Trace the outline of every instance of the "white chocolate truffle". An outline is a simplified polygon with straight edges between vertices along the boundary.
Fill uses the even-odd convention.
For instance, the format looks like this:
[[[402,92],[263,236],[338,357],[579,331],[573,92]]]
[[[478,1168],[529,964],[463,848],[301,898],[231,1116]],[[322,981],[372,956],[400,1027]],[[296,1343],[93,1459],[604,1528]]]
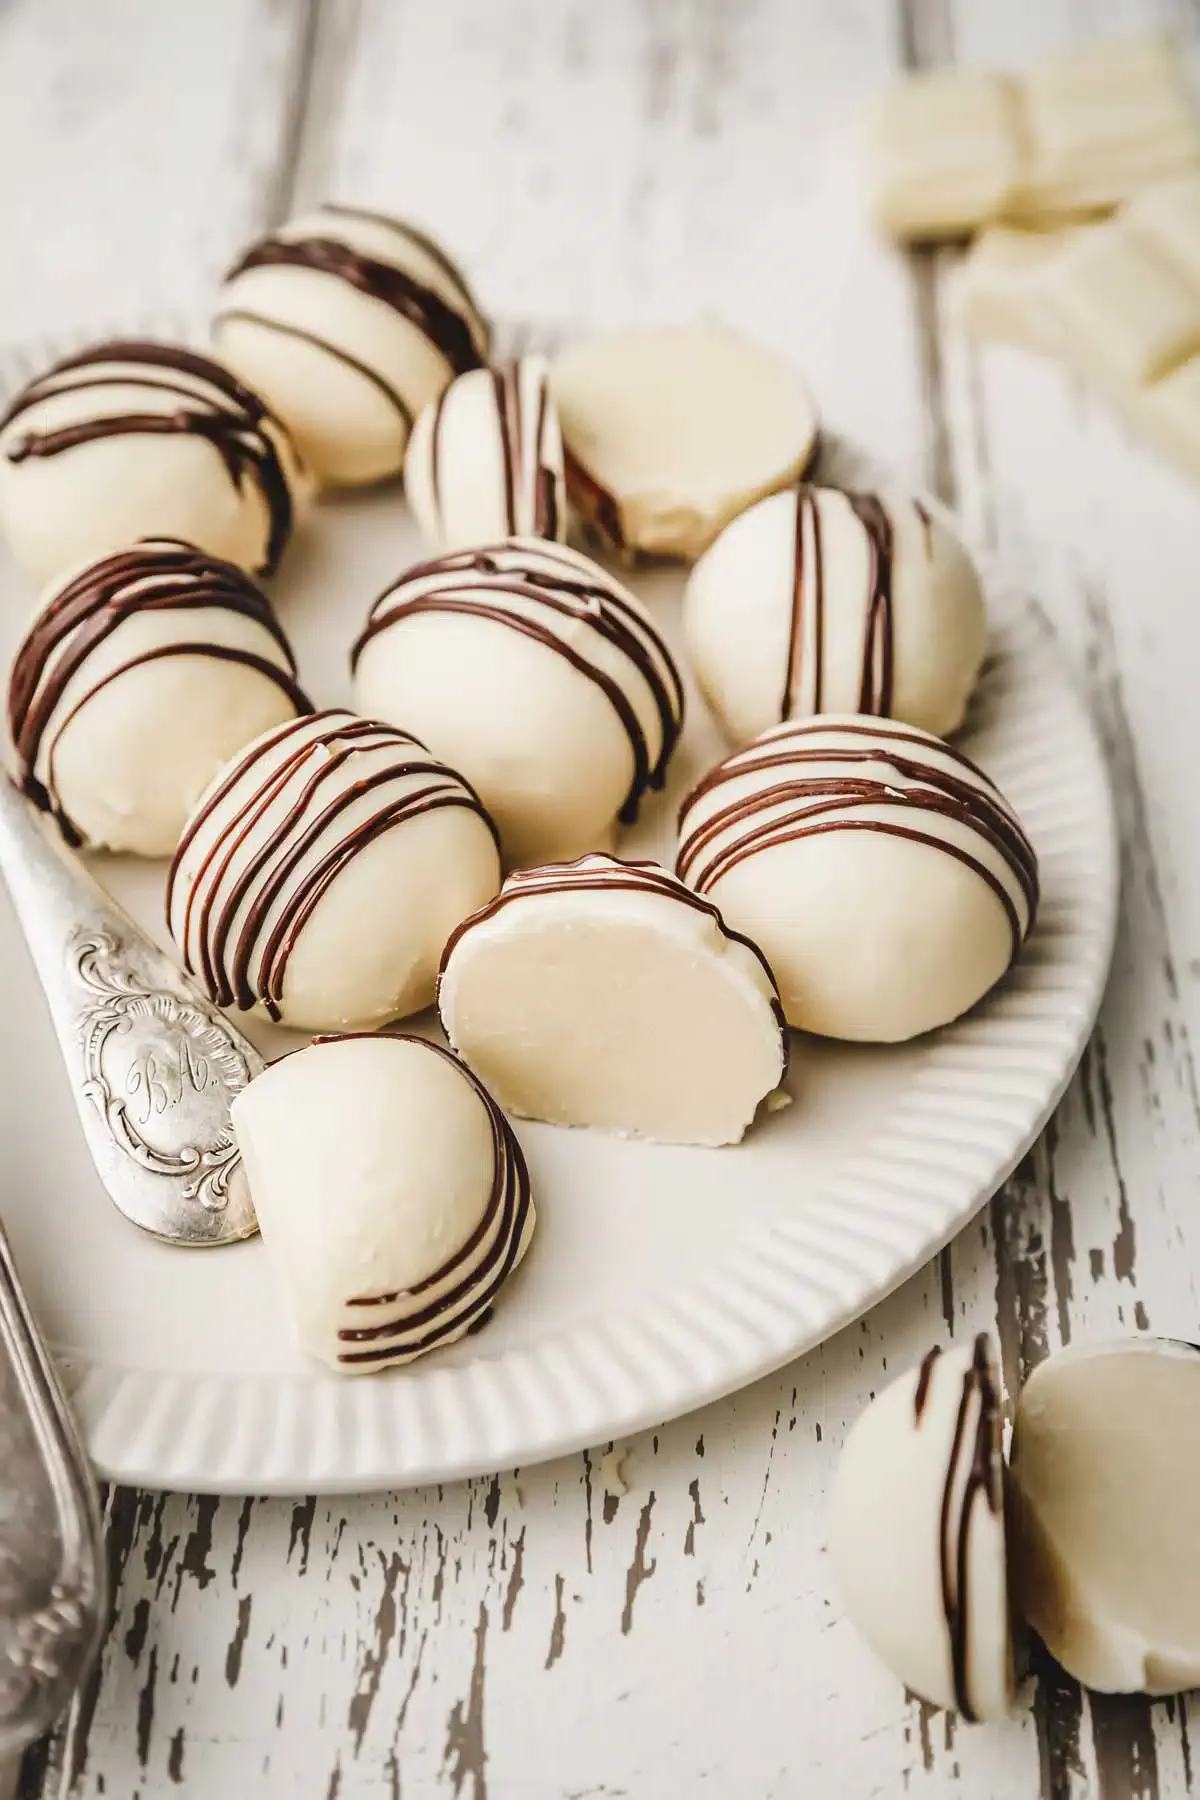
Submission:
[[[56,363],[19,393],[0,419],[0,526],[16,559],[39,581],[148,536],[178,538],[255,573],[273,573],[290,537],[297,509],[309,493],[309,480],[284,427],[260,399],[218,362],[178,345],[120,340],[98,344]]]
[[[562,540],[567,532],[561,437],[556,407],[549,390],[546,360],[539,356],[529,356],[488,369],[476,369],[459,376],[417,417],[405,459],[405,487],[409,503],[426,538],[438,550],[452,551],[515,535]]]
[[[1095,1690],[1171,1694],[1200,1684],[1200,1494],[1190,1464],[1200,1437],[1200,1353],[1193,1344],[1137,1337],[1119,1342],[1074,1345],[1034,1368],[1019,1399],[1015,1417],[1009,1484],[1014,1605],[1071,1675]]]
[[[191,808],[223,763],[263,731],[312,708],[297,682],[294,658],[268,599],[238,567],[175,540],[147,540],[86,566],[51,589],[16,655],[9,684],[9,724],[24,792],[58,820],[68,841],[148,856],[168,856],[174,851]]]
[[[167,879],[167,919],[184,964],[219,1005],[259,1009],[287,1026],[313,1031],[373,1027],[431,1004],[442,949],[453,927],[497,892],[501,873],[494,829],[470,785],[404,732],[335,709],[299,719],[260,736],[218,775],[189,819]]]
[[[1032,923],[1037,901],[1037,858],[1014,812],[994,784],[962,752],[913,727],[852,716],[824,716],[775,727],[716,766],[683,803],[677,872],[697,891],[715,900],[729,924],[760,945],[777,979],[789,1025],[827,1037],[878,1042],[903,1041],[955,1019],[978,1001],[1009,970]]]
[[[558,404],[565,450],[568,495],[585,522],[613,549],[696,558],[730,520],[760,497],[789,483],[806,468],[815,447],[818,426],[811,396],[790,367],[739,335],[709,324],[626,330],[564,349],[551,366],[551,387]]]
[[[449,1053],[419,1038],[383,1035],[323,1039],[270,1065],[236,1098],[231,1114],[266,1247],[281,1280],[301,1347],[343,1373],[367,1373],[409,1361],[483,1326],[504,1282],[528,1250],[536,1220],[525,1159],[512,1128],[477,1079]]]
[[[538,540],[516,539],[479,550],[462,552],[413,567],[375,602],[354,652],[357,707],[367,714],[401,723],[471,780],[498,827],[509,863],[540,863],[611,847],[616,819],[631,821],[647,788],[661,786],[683,722],[683,687],[673,659],[643,605],[608,573],[572,549]]]
[[[884,1388],[852,1426],[843,1448],[830,1500],[829,1545],[834,1576],[849,1617],[893,1675],[927,1702],[959,1711],[968,1721],[1003,1718],[1013,1710],[1014,1694],[1007,1574],[1000,1409],[996,1377],[986,1337],[980,1335],[973,1346],[931,1352],[919,1366]]]
[[[733,521],[694,567],[684,601],[684,637],[703,693],[734,743],[745,744],[774,723],[825,712],[889,715],[943,736],[959,727],[984,654],[987,622],[980,585],[971,561],[954,534],[916,499],[803,486],[765,499]]]
[[[765,960],[754,945],[726,928],[717,909],[696,896],[659,865],[590,854],[580,860],[510,875],[497,898],[455,930],[447,947],[438,986],[438,1007],[448,1039],[509,1112],[562,1125],[587,1126],[662,1142],[719,1145],[739,1142],[765,1096],[778,1088],[786,1073],[788,1046],[777,991]]]
[[[290,222],[249,248],[225,280],[213,324],[213,338],[223,357],[271,401],[322,484],[356,485],[399,474],[413,421],[455,375],[483,364],[489,347],[489,329],[461,273],[436,243],[408,223],[352,207],[329,204]]]

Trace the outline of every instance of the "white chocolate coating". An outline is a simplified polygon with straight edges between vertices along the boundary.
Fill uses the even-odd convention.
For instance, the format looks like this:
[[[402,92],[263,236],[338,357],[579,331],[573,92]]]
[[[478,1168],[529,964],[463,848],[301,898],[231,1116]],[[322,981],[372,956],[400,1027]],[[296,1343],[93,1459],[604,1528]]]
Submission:
[[[698,892],[716,901],[728,923],[760,945],[777,979],[789,1024],[821,1036],[879,1042],[902,1041],[949,1022],[974,1005],[1009,969],[1032,923],[1037,893],[1036,857],[1013,811],[991,781],[960,752],[914,727],[855,716],[825,716],[775,727],[718,765],[683,804],[678,873]]]
[[[285,1292],[301,1347],[343,1373],[365,1373],[402,1363],[454,1341],[482,1324],[500,1289],[528,1249],[536,1220],[524,1158],[511,1127],[473,1076],[449,1054],[422,1040],[398,1035],[324,1039],[269,1066],[235,1099],[232,1116],[263,1238]]]
[[[589,558],[544,540],[516,539],[416,566],[376,601],[356,651],[355,693],[358,710],[409,729],[473,783],[498,826],[507,861],[520,865],[562,860],[611,845],[618,814],[631,817],[646,787],[660,785],[681,726],[684,690],[670,653],[641,602]]]
[[[370,1028],[416,1011],[431,1003],[441,951],[453,927],[492,896],[500,883],[499,857],[490,824],[469,785],[406,734],[342,711],[329,711],[296,720],[257,739],[217,777],[192,814],[171,868],[167,897],[168,923],[184,962],[220,1004],[258,1008],[296,1029],[323,1031]]]
[[[150,540],[86,566],[51,587],[15,658],[9,689],[9,720],[26,793],[59,819],[69,839],[150,857],[172,855],[190,811],[209,782],[227,760],[263,731],[312,708],[296,684],[294,658],[265,595],[236,567],[176,541]]]
[[[755,947],[726,931],[719,914],[657,865],[591,854],[572,864],[555,864],[509,876],[497,898],[455,931],[443,960],[437,999],[446,1036],[508,1111],[562,1125],[585,1126],[666,1142],[718,1145],[739,1142],[762,1100],[780,1085],[787,1068],[787,1042],[774,981]]]
[[[986,1338],[975,1344],[932,1353],[920,1366],[891,1383],[869,1404],[846,1436],[829,1504],[829,1547],[836,1584],[851,1620],[894,1675],[921,1698],[974,1719],[1005,1718],[1013,1709],[1013,1672],[1007,1590],[1001,1427],[996,1379]]]
[[[485,544],[513,535],[563,540],[567,522],[561,437],[556,405],[549,391],[546,360],[540,356],[527,356],[513,362],[461,374],[417,417],[405,459],[405,493],[424,535],[434,548],[445,552]]]
[[[400,473],[413,420],[458,373],[483,363],[488,352],[489,329],[460,271],[433,241],[407,223],[350,207],[327,205],[290,222],[249,250],[225,281],[214,316],[213,337],[223,357],[272,402],[322,484],[363,484]]]
[[[1200,1436],[1200,1354],[1194,1344],[1143,1337],[1105,1343],[1080,1343],[1050,1357],[1032,1371],[1017,1404],[1010,1464],[1011,1540],[1014,1604],[1070,1674],[1096,1691],[1170,1694],[1200,1683],[1200,1497],[1191,1465]]]
[[[281,422],[220,363],[178,346],[124,341],[98,345],[57,363],[19,393],[0,420],[0,526],[15,557],[39,582],[145,537],[178,538],[255,573],[273,570],[309,492],[309,479]]]
[[[732,522],[694,567],[683,603],[685,640],[703,693],[733,742],[743,744],[783,719],[835,712],[893,716],[943,736],[960,726],[986,645],[986,615],[978,577],[965,550],[945,524],[914,499],[893,495],[867,496],[803,485],[764,499]]]
[[[566,454],[568,494],[582,516],[612,548],[696,558],[729,522],[757,499],[795,479],[811,460],[818,426],[811,397],[790,367],[748,340],[715,325],[690,325],[625,330],[568,347],[553,360],[550,383],[558,405]]]

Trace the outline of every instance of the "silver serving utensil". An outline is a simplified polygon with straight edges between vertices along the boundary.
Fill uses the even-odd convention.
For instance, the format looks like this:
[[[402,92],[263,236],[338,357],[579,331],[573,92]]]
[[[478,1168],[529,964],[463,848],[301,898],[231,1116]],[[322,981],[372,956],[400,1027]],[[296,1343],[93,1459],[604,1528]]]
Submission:
[[[0,1761],[10,1757],[47,1729],[70,1699],[97,1650],[107,1610],[107,1588],[95,1484],[56,1377],[21,1291],[6,1239],[0,1229]]]
[[[255,1233],[257,1222],[229,1117],[230,1101],[265,1065],[258,1051],[98,885],[9,780],[0,775],[0,866],[46,995],[87,1141],[100,1178],[118,1209],[141,1228],[174,1245],[212,1248]]]

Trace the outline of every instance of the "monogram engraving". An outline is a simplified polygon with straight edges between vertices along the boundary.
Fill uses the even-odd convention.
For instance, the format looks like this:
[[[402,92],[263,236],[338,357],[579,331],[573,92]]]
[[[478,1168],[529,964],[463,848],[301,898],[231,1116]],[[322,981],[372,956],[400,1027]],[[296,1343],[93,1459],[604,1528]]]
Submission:
[[[97,998],[78,1021],[85,1072],[83,1091],[105,1123],[115,1143],[144,1170],[180,1181],[180,1198],[196,1201],[209,1212],[221,1212],[228,1204],[230,1179],[240,1160],[228,1117],[228,1100],[251,1079],[246,1060],[219,1013],[203,1002],[151,984],[139,973],[132,955],[111,931],[83,929],[72,936],[68,952],[72,971]]]

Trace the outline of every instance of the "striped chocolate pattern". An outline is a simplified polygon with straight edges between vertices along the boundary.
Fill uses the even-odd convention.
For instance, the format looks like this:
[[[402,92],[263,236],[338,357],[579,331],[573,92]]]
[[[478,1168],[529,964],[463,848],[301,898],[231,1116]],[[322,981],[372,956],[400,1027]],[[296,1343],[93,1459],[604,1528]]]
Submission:
[[[55,815],[68,842],[81,843],[81,835],[60,805],[54,782],[55,747],[64,730],[96,695],[134,668],[165,658],[208,657],[253,670],[282,690],[299,715],[311,712],[311,703],[297,682],[294,657],[268,599],[238,567],[176,540],[150,540],[95,562],[58,590],[31,626],[14,660],[9,686],[8,715],[22,789],[39,807]],[[63,710],[69,688],[95,650],[126,620],[138,612],[234,612],[262,629],[263,652],[207,640],[193,628],[180,638],[128,656],[72,697],[70,705]]]
[[[478,617],[521,633],[563,658],[606,695],[630,740],[634,777],[620,817],[625,824],[633,820],[646,789],[661,787],[683,725],[684,686],[669,650],[639,603],[589,559],[551,542],[518,539],[477,550],[463,551],[414,566],[376,600],[351,655],[354,667],[371,639],[421,613],[438,612]],[[617,681],[591,656],[577,634],[570,643],[564,633],[582,624],[622,654],[629,678]],[[649,693],[657,723],[653,735],[647,731],[632,697],[639,687]]]
[[[832,498],[850,509],[864,535],[869,556],[856,710],[866,715],[887,716],[892,711],[895,671],[895,622],[893,592],[894,529],[887,506],[876,494],[819,489],[802,482],[796,490],[791,609],[787,659],[779,710],[781,722],[797,715],[819,714],[826,708],[825,675],[826,602],[821,507]],[[911,502],[928,533],[931,519],[919,501]]]
[[[498,364],[488,371],[494,422],[502,469],[504,534],[555,539],[562,536],[565,518],[561,444],[545,366],[540,358],[528,358]],[[429,444],[429,479],[434,511],[440,529],[443,518],[443,425],[448,407],[454,404],[455,389],[451,384],[435,401]]]
[[[906,839],[957,859],[982,879],[1002,905],[1011,931],[1013,959],[1033,922],[1039,897],[1036,855],[1017,818],[994,784],[959,750],[914,727],[832,716],[776,726],[716,766],[685,799],[680,816],[681,842],[676,865],[679,876],[700,893],[708,893],[735,867],[760,853],[830,831],[872,831]]]
[[[379,1368],[408,1361],[485,1325],[497,1294],[527,1248],[536,1222],[528,1169],[519,1141],[503,1112],[465,1064],[440,1046],[402,1034],[336,1034],[317,1038],[316,1043],[334,1044],[367,1035],[382,1046],[390,1041],[421,1042],[422,1048],[449,1061],[475,1090],[486,1109],[491,1129],[494,1170],[489,1195],[475,1232],[442,1267],[408,1290],[349,1296],[338,1332],[340,1362],[346,1366]]]
[[[241,494],[249,483],[257,487],[267,511],[268,531],[260,573],[273,573],[291,534],[293,523],[292,491],[280,448],[287,435],[262,400],[218,362],[181,346],[134,340],[111,340],[58,361],[17,395],[0,419],[0,448],[10,464],[59,456],[88,443],[117,436],[189,435],[206,439],[220,457],[232,485]],[[78,415],[63,423],[61,407],[56,407],[54,425],[43,422],[40,407],[65,395],[78,399]],[[145,395],[144,405],[128,402],[129,390]],[[121,389],[125,397],[114,411],[110,393]]]
[[[349,861],[379,836],[433,810],[452,806],[476,812],[495,837],[494,827],[471,787],[406,733],[332,709],[287,723],[261,737],[239,757],[193,813],[172,863],[167,886],[167,919],[185,965],[218,1004],[248,1010],[257,1004],[278,1020],[289,958],[315,907]],[[182,877],[198,837],[207,845],[189,881]],[[369,794],[371,810],[348,825],[345,815]]]
[[[309,343],[364,378],[390,402],[408,429],[414,420],[412,402],[378,369],[324,336],[240,301],[236,286],[239,275],[263,267],[306,269],[342,282],[384,306],[419,330],[455,375],[483,365],[490,337],[485,319],[461,271],[430,238],[406,222],[382,214],[344,205],[324,204],[317,214],[329,222],[326,232],[294,236],[287,231],[266,236],[249,248],[225,277],[229,303],[218,307],[214,324],[235,319]],[[395,243],[391,256],[368,255],[344,240],[342,233],[358,221],[386,231]],[[434,264],[450,289],[450,298],[417,278],[408,268],[414,248]]]

